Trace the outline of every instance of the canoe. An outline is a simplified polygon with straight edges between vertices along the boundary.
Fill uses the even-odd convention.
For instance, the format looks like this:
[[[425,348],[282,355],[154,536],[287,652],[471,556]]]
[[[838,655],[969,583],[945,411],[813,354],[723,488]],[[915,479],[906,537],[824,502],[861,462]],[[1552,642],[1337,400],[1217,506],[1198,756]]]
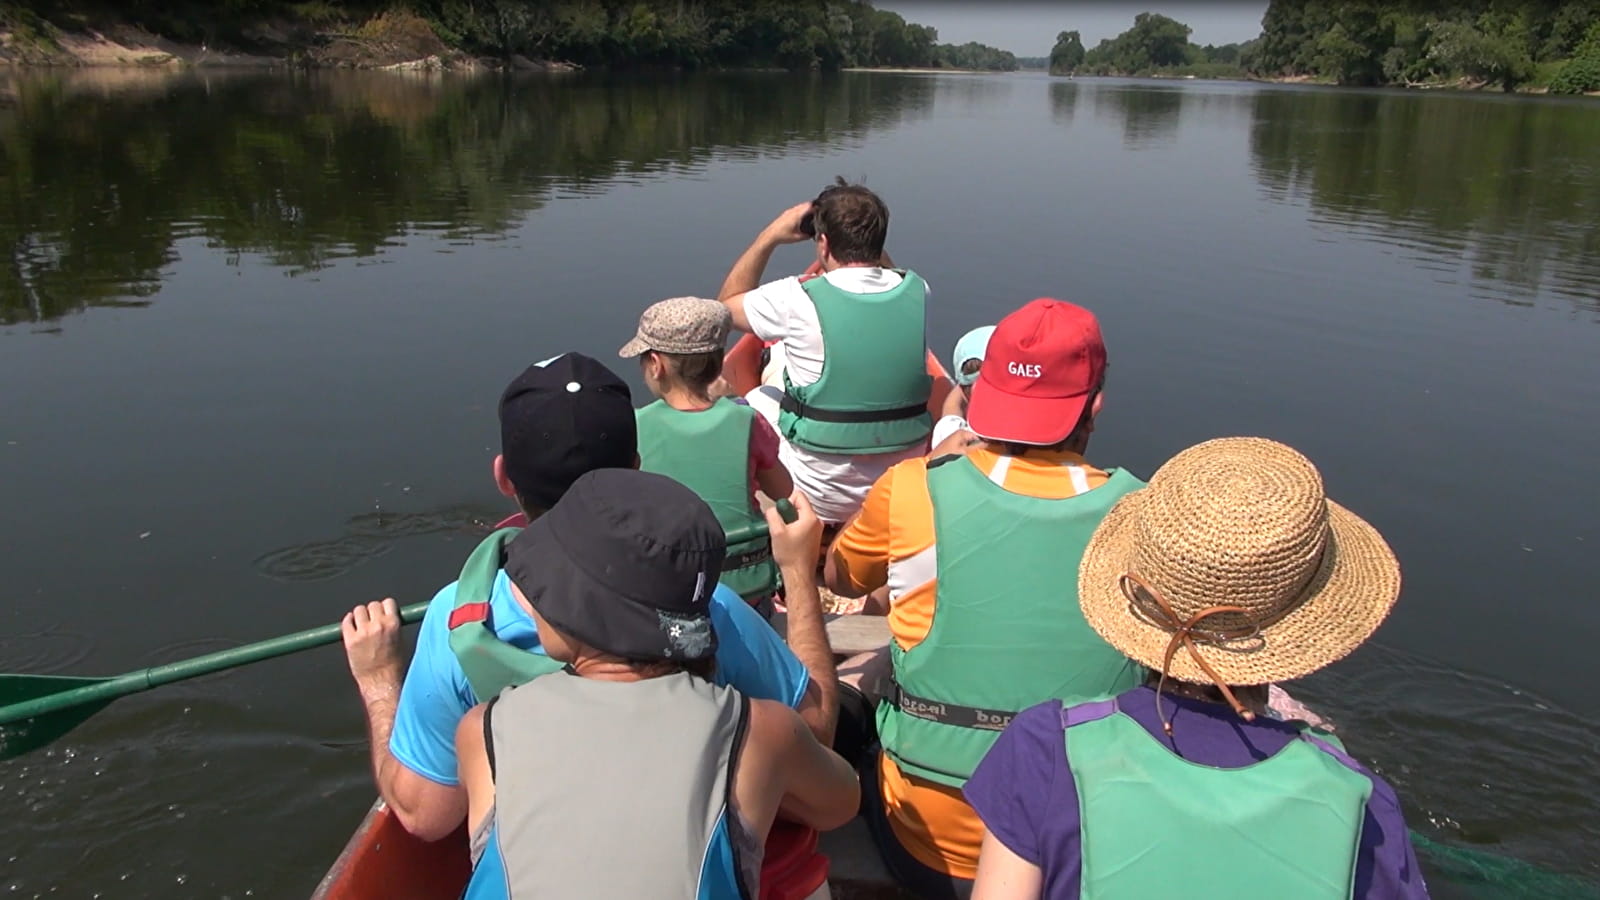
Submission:
[[[429,843],[412,836],[380,798],[371,808],[312,895],[312,900],[452,900],[461,896],[471,874],[467,833],[464,825],[443,840]],[[817,853],[817,833],[788,823],[776,823],[768,839],[760,900],[799,900],[830,895],[822,890],[828,879],[828,859]],[[768,881],[778,882],[769,890]]]

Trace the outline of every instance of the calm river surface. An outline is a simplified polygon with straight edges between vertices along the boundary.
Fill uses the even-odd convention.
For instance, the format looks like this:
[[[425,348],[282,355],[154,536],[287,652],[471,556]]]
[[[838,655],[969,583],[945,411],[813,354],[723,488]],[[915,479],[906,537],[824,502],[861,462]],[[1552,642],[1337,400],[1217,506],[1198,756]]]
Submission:
[[[893,211],[890,250],[934,285],[929,335],[942,355],[960,333],[1044,294],[1087,304],[1101,316],[1112,360],[1105,415],[1090,457],[1147,475],[1174,452],[1210,436],[1257,433],[1289,442],[1318,462],[1334,496],[1384,531],[1405,565],[1406,593],[1373,646],[1295,689],[1339,723],[1352,749],[1394,781],[1424,833],[1600,880],[1600,683],[1595,679],[1600,610],[1600,103],[1531,98],[1005,76],[859,74],[825,79],[759,74],[675,79],[420,80],[390,75],[180,76],[93,72],[0,82],[0,654],[5,671],[107,675],[333,621],[358,600],[422,601],[452,577],[484,526],[508,511],[490,481],[498,390],[527,363],[570,349],[612,355],[649,301],[686,293],[714,294],[729,264],[768,218],[844,173],[881,191]],[[363,724],[340,650],[331,647],[119,701],[49,750],[0,765],[0,897],[290,897],[307,895],[371,801]],[[803,267],[807,248],[780,251],[773,274]]]

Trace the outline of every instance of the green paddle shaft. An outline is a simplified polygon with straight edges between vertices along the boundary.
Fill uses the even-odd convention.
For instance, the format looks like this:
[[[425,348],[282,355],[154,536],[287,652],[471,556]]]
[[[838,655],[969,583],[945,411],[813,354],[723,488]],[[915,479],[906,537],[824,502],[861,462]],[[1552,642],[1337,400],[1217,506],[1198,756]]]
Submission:
[[[104,679],[51,676],[0,676],[12,678],[25,678],[44,689],[36,697],[0,707],[0,725],[19,722],[81,705],[98,704],[174,682],[197,677],[338,642],[341,638],[341,626],[335,623],[271,639]],[[769,529],[764,521],[729,531],[729,543],[742,543],[765,534]],[[428,601],[405,606],[400,611],[402,624],[411,624],[421,620],[428,606]],[[793,522],[797,514],[787,499],[776,502],[779,512],[786,521]]]
[[[336,623],[180,661],[148,668],[105,679],[88,679],[94,683],[0,708],[0,724],[14,722],[78,705],[110,700],[156,687],[314,648],[339,641],[341,637],[341,625]],[[409,624],[421,620],[428,606],[427,601],[403,607],[400,611],[402,623]]]

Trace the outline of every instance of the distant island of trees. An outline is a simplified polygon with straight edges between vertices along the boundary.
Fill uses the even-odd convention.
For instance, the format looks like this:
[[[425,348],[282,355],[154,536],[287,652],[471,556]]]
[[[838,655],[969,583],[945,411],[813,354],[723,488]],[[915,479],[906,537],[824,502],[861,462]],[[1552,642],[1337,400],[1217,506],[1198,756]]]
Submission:
[[[1271,0],[1263,20],[1263,34],[1249,41],[1217,46],[1190,43],[1190,27],[1165,15],[1140,13],[1130,29],[1087,50],[1078,31],[1061,31],[1047,63],[1052,74],[1295,79],[1350,85],[1398,85],[1413,86],[1478,85],[1504,89],[1547,88],[1550,92],[1571,94],[1600,91],[1600,5],[1588,0],[1464,0],[1449,6],[1376,0]]]

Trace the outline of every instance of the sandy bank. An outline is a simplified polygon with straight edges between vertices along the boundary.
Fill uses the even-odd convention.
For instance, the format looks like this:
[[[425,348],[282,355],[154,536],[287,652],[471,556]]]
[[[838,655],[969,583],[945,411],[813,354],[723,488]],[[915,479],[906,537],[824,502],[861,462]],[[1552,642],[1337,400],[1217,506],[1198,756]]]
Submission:
[[[310,67],[413,71],[474,71],[494,69],[558,72],[576,70],[570,63],[531,60],[517,55],[507,60],[476,57],[444,45],[426,22],[409,13],[385,12],[365,22],[317,29],[295,22],[264,22],[248,29],[249,49],[176,41],[131,24],[67,27],[40,21],[31,26],[0,28],[0,66],[28,67],[237,68]]]

